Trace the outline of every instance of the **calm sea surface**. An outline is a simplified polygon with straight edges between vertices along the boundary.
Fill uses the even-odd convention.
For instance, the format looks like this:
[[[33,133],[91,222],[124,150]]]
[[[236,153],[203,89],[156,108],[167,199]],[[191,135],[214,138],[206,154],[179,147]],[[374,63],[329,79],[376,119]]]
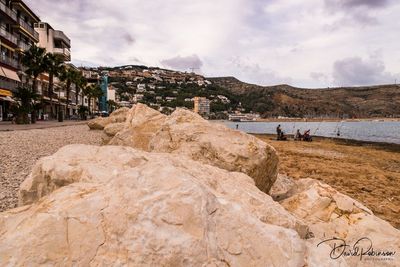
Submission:
[[[239,122],[223,121],[222,123],[230,128],[235,129],[237,124],[240,130],[248,133],[263,134],[275,134],[277,125],[280,124],[283,131],[287,134],[294,134],[298,128],[302,134],[306,130],[310,129],[312,135],[319,136],[332,137],[368,141],[383,142],[400,144],[400,122],[383,122],[375,121],[353,122]],[[340,136],[336,136],[338,132],[340,132]]]

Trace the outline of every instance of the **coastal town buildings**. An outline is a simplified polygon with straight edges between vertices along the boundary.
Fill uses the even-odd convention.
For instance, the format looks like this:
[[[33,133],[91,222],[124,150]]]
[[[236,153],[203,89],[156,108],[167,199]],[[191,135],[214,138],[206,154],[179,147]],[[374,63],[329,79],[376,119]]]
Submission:
[[[66,63],[71,60],[71,41],[62,31],[53,29],[53,27],[45,22],[41,22],[39,17],[24,1],[18,0],[0,0],[0,121],[8,119],[11,114],[11,107],[15,102],[13,96],[19,86],[32,83],[31,79],[25,73],[25,68],[21,63],[23,52],[27,51],[33,44],[46,49],[46,52],[60,55]],[[37,79],[37,91],[40,103],[38,113],[39,119],[44,119],[48,118],[51,111],[51,106],[54,106],[53,113],[57,113],[60,110],[64,110],[64,114],[72,115],[77,113],[78,104],[82,98],[82,94],[76,95],[75,84],[71,84],[71,89],[70,98],[67,100],[65,89],[61,82],[56,78],[54,80],[54,90],[51,96],[49,90],[49,74],[43,73]],[[69,102],[70,108],[65,110],[66,102]],[[71,64],[67,64],[66,67],[77,69]]]
[[[27,80],[22,70],[23,70],[21,63],[22,53],[30,48],[31,46],[39,41],[39,35],[34,29],[34,24],[40,21],[39,17],[22,1],[18,0],[0,0],[0,121],[6,119],[10,114],[10,107],[14,100],[12,99],[13,93],[19,85]]]
[[[205,97],[195,97],[194,100],[194,112],[199,114],[202,115],[209,115],[210,111],[210,100],[209,100]]]

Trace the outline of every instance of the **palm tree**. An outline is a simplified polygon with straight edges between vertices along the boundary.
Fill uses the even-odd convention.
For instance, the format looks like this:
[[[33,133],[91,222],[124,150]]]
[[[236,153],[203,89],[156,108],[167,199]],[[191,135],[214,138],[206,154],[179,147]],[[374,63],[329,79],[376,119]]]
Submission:
[[[89,114],[91,114],[91,99],[94,98],[96,98],[95,99],[100,97],[104,94],[103,93],[101,89],[100,85],[96,84],[91,84],[87,86],[83,89],[84,95],[86,95],[88,98],[88,104]]]
[[[78,71],[76,82],[75,80],[76,90],[76,103],[78,106],[78,97],[80,92],[82,91],[82,100],[81,104],[82,106],[84,105],[83,88],[85,88],[87,84],[87,80],[85,78],[80,71],[79,73]]]
[[[37,92],[37,79],[41,73],[45,72],[45,63],[44,65],[45,49],[43,48],[37,47],[36,45],[32,45],[29,50],[28,50],[24,52],[22,57],[21,62],[26,68],[25,73],[31,77],[29,78],[33,78],[32,87],[32,92],[35,93]],[[36,123],[36,114],[35,109],[32,109],[31,119],[32,123]]]
[[[79,72],[76,70],[72,68],[68,68],[68,67],[61,73],[60,77],[61,81],[65,82],[66,96],[66,117],[69,118],[69,111],[68,113],[69,107],[69,100],[71,88],[71,85],[77,81],[78,79]]]
[[[49,75],[49,93],[51,109],[50,114],[51,118],[55,117],[54,116],[53,107],[53,101],[52,101],[54,90],[54,77],[60,77],[64,70],[64,64],[63,66],[64,61],[62,57],[59,55],[53,54],[48,52],[45,56],[44,60],[45,68]]]
[[[29,50],[28,50],[24,52],[22,57],[21,62],[26,68],[25,73],[31,77],[33,78],[32,89],[35,92],[37,92],[37,79],[39,75],[46,71],[44,59],[45,59],[45,49],[43,48],[37,47],[36,45],[32,45]]]
[[[16,122],[19,124],[29,124],[29,119],[28,115],[34,108],[34,100],[36,100],[38,96],[31,88],[27,87],[18,87],[16,92],[14,92],[14,96],[18,101],[17,107],[16,112],[17,110],[17,115]]]

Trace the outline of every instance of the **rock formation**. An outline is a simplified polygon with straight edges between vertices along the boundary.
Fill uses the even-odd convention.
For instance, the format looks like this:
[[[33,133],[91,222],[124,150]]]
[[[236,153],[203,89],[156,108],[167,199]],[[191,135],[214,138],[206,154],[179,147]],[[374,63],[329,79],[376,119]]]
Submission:
[[[63,148],[53,155],[40,160],[27,180],[20,187],[20,204],[34,203],[0,214],[0,265],[75,265],[79,266],[96,265],[166,266],[302,266],[313,259],[305,241],[306,226],[269,197],[257,189],[252,179],[243,173],[230,172],[176,155],[164,153],[149,153],[126,147],[71,145]]]
[[[109,117],[99,117],[89,121],[87,124],[90,129],[95,130],[103,130],[108,124],[125,122],[129,108],[121,108],[111,113]]]
[[[332,238],[337,238],[345,241],[354,250],[353,245],[359,241],[359,247],[364,249],[365,253],[371,245],[370,251],[388,251],[400,253],[400,232],[387,222],[377,217],[366,207],[357,201],[337,191],[328,185],[313,179],[303,179],[295,181],[286,176],[279,175],[278,180],[271,190],[271,196],[275,198],[281,199],[280,204],[288,211],[299,219],[305,221],[310,228],[314,239],[313,245],[317,245],[320,242]],[[346,261],[351,266],[377,266],[375,261],[379,262],[379,266],[400,266],[400,257],[396,254],[394,260],[385,261],[372,257],[370,262],[360,261],[360,257],[348,257]],[[336,247],[343,242],[334,240],[327,242],[331,247],[336,241]]]
[[[95,146],[77,145],[66,146],[53,155],[39,160],[30,174],[20,187],[19,208],[0,213],[0,266],[37,266],[41,265],[62,266],[116,265],[129,266],[333,266],[400,266],[400,232],[388,223],[376,217],[368,208],[319,181],[307,179],[297,181],[280,174],[276,182],[277,155],[273,148],[252,136],[206,121],[188,110],[178,109],[168,117],[138,103],[132,110],[120,110],[108,119],[99,120],[97,128],[104,128],[104,142],[120,145]]]
[[[115,134],[108,144],[113,145],[129,146],[140,149],[145,151],[149,151],[149,143],[153,136],[158,132],[166,118],[166,116],[155,110],[150,108],[145,105],[138,103],[127,113],[127,117],[124,128],[122,130]]]
[[[137,104],[128,112],[124,128],[117,133],[107,129],[111,126],[113,130],[120,128],[120,123],[116,127],[112,124],[106,127],[103,142],[112,145],[128,146],[141,149],[145,151],[165,152],[188,156],[192,159],[230,171],[236,171],[245,173],[254,179],[258,188],[264,192],[268,193],[276,178],[277,173],[278,159],[274,148],[253,136],[227,128],[223,125],[208,122],[198,115],[188,110],[178,109],[168,117],[142,104]]]

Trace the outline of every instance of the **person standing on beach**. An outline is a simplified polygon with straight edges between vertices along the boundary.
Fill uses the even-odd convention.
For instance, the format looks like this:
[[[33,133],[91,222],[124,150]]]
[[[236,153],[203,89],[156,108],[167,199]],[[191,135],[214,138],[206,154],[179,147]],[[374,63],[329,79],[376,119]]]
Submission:
[[[282,132],[281,127],[281,125],[278,125],[276,129],[277,135],[277,140],[280,140]]]
[[[236,123],[236,129],[240,128],[239,127],[238,123],[237,125]]]

